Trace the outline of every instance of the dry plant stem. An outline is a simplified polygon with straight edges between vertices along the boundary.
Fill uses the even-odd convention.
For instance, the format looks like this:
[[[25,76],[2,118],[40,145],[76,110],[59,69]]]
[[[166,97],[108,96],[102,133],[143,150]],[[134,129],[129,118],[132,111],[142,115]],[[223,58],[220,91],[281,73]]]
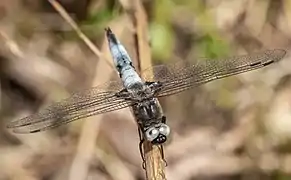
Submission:
[[[104,58],[106,61],[107,65],[109,65],[109,67],[114,68],[108,58],[103,57],[102,53],[98,50],[96,46],[92,43],[86,35],[82,32],[78,26],[69,15],[61,5],[55,0],[48,0],[51,4],[56,10],[64,19],[76,32],[78,36],[82,39],[89,48],[91,50],[92,50],[95,55],[100,58]]]
[[[147,31],[148,27],[146,14],[141,2],[137,0],[131,7],[135,9],[129,11],[133,12],[131,17],[136,29],[136,43],[138,59],[138,66],[139,64],[138,70],[140,71],[144,69],[152,66],[151,62],[151,53],[150,48],[147,37],[148,37]],[[143,144],[145,163],[146,177],[150,180],[162,180],[166,179],[164,169],[165,171],[165,164],[162,157],[161,151],[159,146],[153,145],[146,141]],[[126,3],[129,4],[131,3]]]
[[[90,162],[94,154],[95,148],[95,143],[98,135],[99,129],[99,125],[101,121],[102,115],[93,118],[95,120],[90,120],[92,117],[88,118],[89,120],[84,123],[81,133],[78,146],[76,155],[74,159],[70,170],[69,177],[70,180],[83,180],[87,179],[88,172],[90,167]],[[97,57],[101,58],[101,53],[94,45],[81,31],[76,24],[68,14],[59,3],[53,0],[48,0],[52,5],[67,22],[71,25],[78,35],[88,46],[94,53]],[[99,68],[104,66],[99,64],[105,61],[99,61],[98,65],[99,69],[95,72],[101,73],[99,75],[97,73],[95,77],[99,77],[102,73],[107,74],[104,72],[104,68]],[[94,82],[99,82],[95,78]],[[106,61],[108,65],[111,62]],[[107,78],[109,81],[109,75]]]
[[[144,147],[145,159],[146,163],[145,167],[146,171],[146,176],[148,180],[162,180],[166,179],[164,171],[165,165],[162,159],[161,152],[159,147],[155,145],[153,145],[149,142],[145,141],[144,144],[143,149]]]
[[[10,52],[15,56],[19,57],[23,57],[24,56],[22,51],[20,50],[18,46],[14,41],[10,39],[6,33],[2,31],[0,31],[0,36],[5,45],[5,46],[9,52]]]

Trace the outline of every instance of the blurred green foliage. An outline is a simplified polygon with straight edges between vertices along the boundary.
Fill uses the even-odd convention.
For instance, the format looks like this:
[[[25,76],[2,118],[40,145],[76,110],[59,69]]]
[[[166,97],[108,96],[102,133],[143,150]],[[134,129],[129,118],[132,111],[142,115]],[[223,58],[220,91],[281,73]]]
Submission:
[[[80,22],[78,22],[78,25],[83,33],[86,34],[87,37],[91,39],[95,39],[95,40],[101,37],[103,38],[104,36],[104,29],[108,24],[111,20],[115,19],[120,13],[121,9],[121,5],[115,0],[108,0],[95,7],[96,6],[92,5],[93,8],[89,11],[86,19]],[[72,31],[70,32],[66,32],[62,34],[63,35],[61,36],[67,40],[79,40],[79,36],[74,32],[76,31]]]
[[[103,6],[103,8],[99,8],[96,10],[92,10],[85,21],[83,21],[81,25],[80,24],[82,30],[85,32],[88,37],[96,37],[103,36],[104,30],[104,29],[108,24],[108,23],[119,15],[120,5],[116,4],[115,4],[112,6],[107,0],[106,2]]]
[[[226,39],[221,36],[215,26],[213,19],[202,1],[176,0],[160,0],[151,2],[151,12],[149,21],[149,32],[151,39],[152,56],[154,60],[165,62],[172,58],[176,42],[172,19],[175,12],[178,7],[182,7],[192,12],[193,16],[199,27],[197,28],[202,30],[203,34],[199,40],[193,40],[190,48],[196,48],[199,56],[210,58],[216,58],[228,55],[229,51],[229,45]],[[113,1],[104,1],[105,3],[100,7],[91,10],[87,19],[79,24],[82,31],[90,38],[97,39],[103,36],[103,28],[113,19],[119,16],[121,10],[121,6],[117,1],[111,0]],[[66,32],[63,37],[69,40],[77,40],[78,38],[74,32]]]
[[[274,179],[279,180],[290,180],[291,179],[291,175],[286,174],[282,172],[279,172],[279,171],[274,175]]]
[[[230,46],[227,40],[221,36],[215,26],[213,18],[209,13],[203,2],[204,1],[175,0],[160,0],[151,2],[151,12],[149,21],[149,32],[151,40],[152,56],[154,61],[160,61],[165,62],[170,60],[173,55],[174,50],[177,39],[175,39],[175,33],[172,22],[173,15],[178,7],[182,7],[192,12],[193,18],[203,33],[203,36],[199,35],[201,38],[192,41],[190,49],[195,47],[197,53],[199,57],[215,58],[227,56],[230,50]],[[113,19],[119,16],[121,9],[121,5],[115,1],[105,1],[105,3],[100,7],[91,10],[86,20],[80,23],[80,27],[85,34],[90,38],[96,39],[97,38],[103,37],[103,28]],[[67,31],[64,35],[67,40],[74,40],[78,39],[77,35],[73,32],[69,33]]]
[[[175,32],[173,28],[172,16],[178,7],[182,7],[192,12],[194,18],[197,22],[198,28],[202,30],[203,34],[199,40],[193,40],[190,49],[195,47],[196,51],[199,56],[210,58],[216,58],[228,55],[229,51],[229,45],[226,39],[221,36],[215,26],[213,19],[208,12],[202,1],[176,0],[160,0],[158,1],[153,1],[151,5],[151,12],[149,21],[149,32],[151,40],[152,56],[154,61],[160,61],[165,62],[170,60],[173,55],[174,50],[177,39],[175,39]],[[111,0],[113,1],[104,1],[105,3],[100,7],[91,10],[87,19],[79,24],[82,31],[90,38],[97,39],[103,36],[104,27],[113,19],[119,16],[121,10],[121,6],[117,1]],[[67,32],[62,35],[66,40],[78,40],[78,36],[73,32]]]
[[[196,44],[197,47],[198,45],[199,52],[203,55],[208,58],[217,58],[227,56],[229,52],[229,46],[226,40],[221,39],[218,34],[214,32],[215,33],[209,33],[204,36],[201,41]]]
[[[174,4],[170,1],[166,0],[158,0],[160,1],[155,1],[152,5],[152,12],[153,12],[152,16],[153,18],[151,22],[149,23],[150,29],[151,44],[152,52],[153,59],[156,59],[164,61],[170,58],[172,54],[174,46],[174,34],[173,30],[171,26],[171,14],[174,8]]]
[[[226,39],[223,39],[216,28],[213,19],[210,15],[203,3],[203,1],[174,0],[171,1],[165,0],[159,0],[152,4],[153,13],[153,17],[150,23],[150,31],[152,47],[152,51],[153,59],[155,59],[163,61],[167,61],[172,55],[175,44],[174,36],[175,38],[175,33],[172,27],[172,15],[178,7],[182,7],[187,9],[191,12],[193,12],[193,19],[197,19],[198,28],[202,30],[204,34],[198,41],[193,41],[191,46],[197,48],[200,56],[211,58],[216,58],[228,55],[229,51],[229,45]]]

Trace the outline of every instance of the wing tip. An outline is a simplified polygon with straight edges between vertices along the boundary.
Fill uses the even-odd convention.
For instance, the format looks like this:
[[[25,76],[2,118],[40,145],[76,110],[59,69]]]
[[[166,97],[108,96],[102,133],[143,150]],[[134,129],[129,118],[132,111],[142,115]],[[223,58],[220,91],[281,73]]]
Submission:
[[[284,57],[287,53],[287,50],[283,49],[281,49],[277,48],[279,49],[268,50],[264,53],[267,55],[269,55],[273,57],[272,59],[276,62],[277,62],[284,58]]]
[[[18,134],[29,134],[34,133],[41,132],[41,130],[32,130],[18,129],[13,129],[12,132]]]

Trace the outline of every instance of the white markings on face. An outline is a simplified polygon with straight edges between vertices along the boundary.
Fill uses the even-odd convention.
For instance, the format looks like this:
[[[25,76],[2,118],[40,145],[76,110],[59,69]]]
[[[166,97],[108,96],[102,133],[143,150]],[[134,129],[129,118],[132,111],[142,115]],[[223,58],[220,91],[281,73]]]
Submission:
[[[167,124],[162,124],[159,128],[159,133],[164,134],[162,135],[168,136],[170,134],[170,130],[169,126],[165,125]]]
[[[154,127],[152,127],[148,129],[145,134],[148,141],[152,141],[156,138],[158,137],[159,133],[158,129]]]

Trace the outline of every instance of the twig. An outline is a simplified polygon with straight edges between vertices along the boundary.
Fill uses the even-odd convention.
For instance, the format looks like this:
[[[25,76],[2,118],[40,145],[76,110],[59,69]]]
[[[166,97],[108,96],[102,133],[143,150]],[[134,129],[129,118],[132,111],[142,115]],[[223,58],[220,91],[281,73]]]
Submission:
[[[139,72],[144,69],[152,66],[150,46],[149,47],[147,32],[148,27],[146,14],[144,9],[140,1],[133,1],[136,3],[129,3],[124,0],[120,1],[123,5],[131,13],[131,18],[133,22],[136,29],[136,35],[135,37],[137,53],[138,61],[138,68]],[[164,170],[165,168],[165,164],[162,158],[160,147],[156,145],[154,145],[149,142],[145,142],[143,145],[146,167],[145,167],[147,179],[154,180],[162,180],[166,179]]]
[[[101,52],[97,48],[90,40],[80,29],[76,23],[74,21],[68,14],[62,6],[55,0],[48,0],[51,4],[56,10],[64,19],[75,31],[77,34],[85,43],[89,48],[96,56],[100,58],[104,58],[106,62],[109,67],[114,68],[111,62],[108,58],[105,58]]]
[[[94,155],[95,147],[95,143],[99,132],[99,128],[102,117],[102,115],[94,117],[94,120],[90,120],[92,117],[84,123],[78,146],[76,155],[74,159],[70,170],[69,177],[70,180],[86,180],[91,160]],[[112,68],[112,64],[108,60],[108,58],[105,58],[103,54],[97,48],[81,31],[77,25],[68,14],[60,4],[54,0],[48,0],[51,4],[58,12],[70,25],[75,30],[77,34],[93,52],[97,57],[105,59],[107,64]],[[103,80],[109,80],[110,76],[104,77],[104,74],[108,74],[104,69],[104,65],[99,64],[105,61],[99,61],[97,68],[97,73],[99,73],[94,76],[97,77],[93,80],[93,85],[96,85],[98,81],[96,78],[103,76]]]
[[[22,57],[24,56],[23,53],[15,42],[9,38],[9,37],[5,32],[1,31],[0,30],[0,35],[1,41],[3,41],[5,45],[6,50],[8,50],[10,55],[11,52],[12,54],[13,55],[18,57]]]

